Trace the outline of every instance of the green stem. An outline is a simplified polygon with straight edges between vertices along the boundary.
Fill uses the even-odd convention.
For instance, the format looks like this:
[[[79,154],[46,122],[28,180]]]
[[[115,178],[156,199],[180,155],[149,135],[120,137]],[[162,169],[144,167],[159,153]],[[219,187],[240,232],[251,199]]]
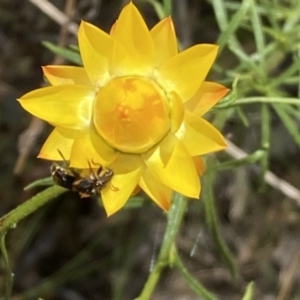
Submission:
[[[200,284],[190,272],[186,269],[177,252],[176,251],[175,260],[175,264],[177,267],[180,273],[185,280],[189,287],[199,296],[204,300],[217,300],[217,298]]]
[[[172,0],[163,0],[163,4],[164,8],[165,16],[170,16],[172,12]]]
[[[6,278],[5,287],[5,293],[4,300],[10,300],[11,298],[12,285],[13,281],[13,276],[9,262],[9,261],[5,244],[5,233],[2,233],[0,239],[1,237],[0,246],[1,252],[2,254],[5,267]]]
[[[260,103],[280,103],[291,104],[300,105],[300,101],[298,98],[294,98],[276,97],[266,97],[256,96],[258,97],[254,97],[242,98],[237,100],[232,104],[229,106],[231,107],[245,104]]]
[[[44,205],[49,201],[55,198],[66,190],[62,188],[57,186],[53,186],[36,195],[11,211],[7,214],[0,218],[0,249],[4,262],[6,269],[6,279],[5,296],[4,300],[8,300],[11,298],[11,294],[13,281],[13,277],[6,249],[5,242],[5,236],[8,230],[13,227],[24,218],[29,215],[35,211],[40,207]]]
[[[172,199],[172,203],[168,215],[167,224],[163,239],[158,258],[150,275],[148,278],[140,295],[136,300],[149,300],[153,292],[160,277],[162,271],[166,266],[170,264],[172,258],[174,247],[175,239],[179,229],[183,217],[186,210],[187,202],[184,196],[174,193]]]
[[[0,235],[5,234],[8,230],[16,225],[20,221],[24,218],[29,215],[48,202],[64,192],[65,192],[65,189],[58,186],[53,186],[49,188],[34,196],[5,215],[0,219]]]

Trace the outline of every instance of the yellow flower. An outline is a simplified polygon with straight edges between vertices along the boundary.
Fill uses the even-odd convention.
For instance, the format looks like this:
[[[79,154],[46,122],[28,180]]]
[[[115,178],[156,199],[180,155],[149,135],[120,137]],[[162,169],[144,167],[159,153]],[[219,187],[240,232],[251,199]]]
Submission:
[[[86,22],[82,22],[79,29],[78,38],[83,67],[63,66],[47,66],[43,68],[44,75],[52,86],[32,91],[19,99],[21,106],[32,114],[50,123],[55,127],[42,148],[39,157],[50,160],[61,160],[57,148],[70,162],[70,166],[81,169],[88,168],[88,160],[110,168],[114,171],[111,185],[107,185],[101,192],[103,204],[108,215],[115,213],[124,205],[134,190],[138,186],[160,207],[165,210],[169,208],[172,189],[190,198],[199,198],[200,190],[200,176],[205,168],[198,156],[223,149],[226,145],[223,137],[213,126],[201,117],[227,93],[228,89],[216,83],[204,81],[217,53],[218,46],[207,44],[196,45],[178,54],[175,32],[171,18],[164,19],[149,31],[141,15],[133,3],[129,3],[122,11],[117,21],[109,34]]]

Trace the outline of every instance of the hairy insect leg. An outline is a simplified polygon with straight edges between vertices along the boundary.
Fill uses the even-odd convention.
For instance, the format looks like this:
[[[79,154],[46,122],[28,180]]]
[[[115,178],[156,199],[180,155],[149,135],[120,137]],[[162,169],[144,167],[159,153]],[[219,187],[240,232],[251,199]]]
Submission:
[[[96,174],[94,172],[91,165],[91,163],[89,160],[87,161],[89,166],[90,172],[93,176],[95,180],[100,173],[98,175],[98,170]]]
[[[114,191],[116,192],[119,191],[119,188],[114,186],[111,181],[110,183],[109,181],[110,188]]]
[[[97,177],[98,177],[103,169],[102,165],[98,163],[95,163],[92,158],[91,162],[93,165],[98,166],[99,166],[99,167],[96,173]],[[90,166],[90,163],[89,164]],[[91,166],[90,167],[91,169]]]

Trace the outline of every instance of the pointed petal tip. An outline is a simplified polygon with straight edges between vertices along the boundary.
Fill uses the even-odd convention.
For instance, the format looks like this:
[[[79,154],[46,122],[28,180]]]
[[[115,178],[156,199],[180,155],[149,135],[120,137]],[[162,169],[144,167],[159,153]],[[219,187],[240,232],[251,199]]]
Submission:
[[[124,189],[120,188],[122,189],[117,191],[111,189],[111,187],[107,186],[101,192],[101,198],[99,198],[99,202],[101,201],[107,216],[108,217],[114,214],[120,210],[121,210],[128,200],[130,196],[130,193],[128,194],[124,197]],[[118,203],[114,203],[119,197],[119,199]],[[114,195],[117,194],[120,193],[123,195]],[[106,196],[103,194],[106,193]]]
[[[86,30],[91,27],[99,28],[91,23],[85,21],[81,19],[78,30],[78,34],[79,36],[81,32]]]
[[[222,136],[222,140],[220,141],[220,145],[221,149],[219,150],[222,150],[228,147],[228,145],[225,138],[223,137],[225,136]]]
[[[219,102],[230,90],[230,89],[224,86],[222,86],[219,90],[218,92],[217,90],[217,97],[219,97],[219,101],[218,99]]]
[[[158,82],[159,80],[166,90],[170,91],[175,90],[179,95],[184,103],[188,101],[196,94],[207,75],[213,64],[217,55],[218,46],[214,44],[199,44],[191,47],[170,58],[170,59],[166,61],[160,66],[156,75]]]
[[[202,48],[205,51],[204,49],[206,48],[207,54],[210,53],[212,54],[213,60],[214,62],[215,60],[219,49],[219,45],[215,44],[199,44],[195,46],[197,46],[199,45],[201,47],[198,48]]]
[[[128,155],[120,155],[119,160],[115,164],[111,166],[115,173],[111,181],[111,186],[107,185],[101,192],[101,196],[103,205],[108,216],[112,215],[122,208],[128,200],[138,183],[142,172],[142,169],[140,165],[140,160],[133,157],[129,158]],[[130,160],[131,164],[125,165],[128,160]],[[117,190],[112,188],[112,186],[118,189]]]
[[[125,5],[121,11],[121,12],[125,10],[129,10],[133,11],[134,10],[138,10],[135,4],[131,1],[129,1],[129,3]]]
[[[186,195],[187,197],[195,199],[199,199],[200,195],[201,188],[200,181],[199,179],[199,184],[196,186],[195,187],[194,191],[191,191],[189,195]]]
[[[45,159],[43,156],[41,152],[37,155],[37,158],[41,159]]]
[[[193,197],[199,193],[200,189],[200,183],[196,168],[193,161],[184,144],[176,137],[170,134],[161,142],[159,147],[148,153],[144,156],[144,161],[154,177],[169,188],[188,197]]]
[[[41,66],[42,71],[45,77],[46,75],[47,77],[47,74],[51,72],[51,68],[55,67],[55,65],[44,65],[46,66]]]
[[[116,213],[118,211],[111,211],[105,210],[107,218],[108,217],[109,217]]]
[[[162,24],[164,24],[166,26],[171,27],[169,26],[173,27],[173,23],[172,18],[171,16],[169,16],[165,17],[165,18],[161,20]]]
[[[48,68],[49,70],[49,65],[44,65],[46,66],[41,66],[41,69],[44,76],[46,77],[48,72],[49,72]]]
[[[44,65],[42,66],[41,67],[41,68],[43,71],[46,70],[57,67],[58,66],[60,65]]]
[[[80,21],[80,26],[83,26],[88,23],[89,22],[87,22],[82,19]]]
[[[174,32],[174,36],[176,36],[175,31],[174,24],[171,16],[170,16],[166,17],[166,18],[162,20],[163,25],[167,27],[167,29],[173,32]]]
[[[104,198],[103,193],[107,189],[110,187],[106,187],[105,189],[101,191],[101,197],[98,197],[98,201],[101,206],[103,206],[104,209],[107,216],[108,217],[112,216],[114,214],[119,210],[122,208],[125,203],[122,205],[104,205],[107,203],[102,199]],[[111,198],[110,200],[112,200]]]
[[[160,204],[160,208],[164,211],[167,212],[169,210],[170,206],[170,201],[163,201],[158,204]]]

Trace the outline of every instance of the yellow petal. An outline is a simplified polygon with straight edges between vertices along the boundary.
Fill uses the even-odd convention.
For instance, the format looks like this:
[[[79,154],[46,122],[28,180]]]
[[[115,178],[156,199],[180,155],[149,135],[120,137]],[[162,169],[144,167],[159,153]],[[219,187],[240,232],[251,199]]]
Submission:
[[[185,102],[194,96],[205,78],[215,59],[218,47],[216,45],[202,44],[200,45],[196,45],[184,51],[173,57],[161,66],[156,75],[157,79],[164,88],[168,91],[175,91],[181,98]]]
[[[177,138],[170,134],[154,149],[143,155],[144,160],[151,173],[166,186],[188,197],[198,198],[200,190],[200,183],[196,169],[192,159],[184,146]]]
[[[110,34],[112,36],[114,36],[116,26],[117,22],[116,20],[115,23],[113,23],[112,27],[111,25]]]
[[[204,119],[190,112],[186,111],[182,125],[178,131],[177,131],[176,135],[182,142],[188,150],[191,156],[201,155],[213,152],[222,150],[226,147],[226,143],[224,138],[220,132],[208,122]]]
[[[81,85],[91,85],[91,83],[88,77],[84,68],[82,67],[69,66],[65,66],[49,65],[50,66],[46,66],[42,67],[44,75],[50,83],[52,86],[72,84]]]
[[[76,85],[62,85],[60,86],[51,86],[35,90],[26,94],[19,99],[18,100],[23,108],[35,116],[50,123],[55,126],[68,128],[71,129],[81,129],[89,125],[91,117],[93,101],[96,93],[89,87]]]
[[[142,173],[143,167],[143,163],[139,156],[132,155],[120,154],[117,160],[110,168],[112,168],[114,172],[114,176],[112,177],[111,184],[109,184],[101,191],[102,200],[105,210],[108,216],[112,215],[124,206],[127,201],[137,185],[140,179]]]
[[[118,47],[114,51],[114,56],[113,60],[114,68],[118,68],[113,73],[118,75],[127,74],[131,74],[135,73],[139,74],[142,72],[149,72],[153,64],[154,50],[153,41],[147,26],[138,10],[131,1],[129,4],[125,6],[120,15],[113,32],[113,37],[122,45],[114,44],[114,47]],[[121,45],[124,50],[120,51]],[[125,51],[126,55],[123,52]]]
[[[110,76],[109,72],[112,54],[113,46],[113,38],[108,34],[96,27],[91,24],[82,21],[79,28],[78,35],[78,39],[81,57],[85,68],[88,75],[93,85],[98,86],[102,86],[105,82]]]
[[[38,156],[40,158],[50,160],[55,160],[59,161],[63,160],[63,159],[59,153],[58,150],[63,154],[64,158],[64,159],[69,160],[70,158],[71,150],[74,140],[78,135],[80,131],[76,130],[62,128],[58,128],[56,127],[49,136],[45,143],[44,144]]]
[[[185,107],[196,114],[200,116],[204,114],[211,108],[221,99],[228,93],[229,89],[217,83],[213,82],[204,81],[196,93],[189,101],[185,103]]]
[[[202,176],[205,170],[205,165],[202,160],[199,156],[195,156],[197,157],[193,157],[193,159],[198,175],[198,176]]]
[[[182,123],[184,115],[184,107],[182,102],[178,95],[174,92],[171,92],[169,96],[170,113],[171,127],[171,132],[174,133],[179,129]]]
[[[158,23],[152,28],[150,32],[154,43],[155,54],[154,63],[156,67],[162,64],[178,53],[176,36],[173,23],[171,17],[167,17]]]
[[[103,165],[101,166],[106,166],[112,163],[116,158],[116,154],[113,148],[112,148],[98,135],[93,131],[95,130],[87,129],[82,131],[81,131],[74,141],[71,153],[70,164],[71,167],[83,169],[88,167],[88,161],[93,163]]]
[[[163,184],[152,175],[148,169],[145,169],[142,175],[141,179],[139,183],[140,186],[149,197],[161,208],[166,211],[169,209],[172,190],[168,187]]]

